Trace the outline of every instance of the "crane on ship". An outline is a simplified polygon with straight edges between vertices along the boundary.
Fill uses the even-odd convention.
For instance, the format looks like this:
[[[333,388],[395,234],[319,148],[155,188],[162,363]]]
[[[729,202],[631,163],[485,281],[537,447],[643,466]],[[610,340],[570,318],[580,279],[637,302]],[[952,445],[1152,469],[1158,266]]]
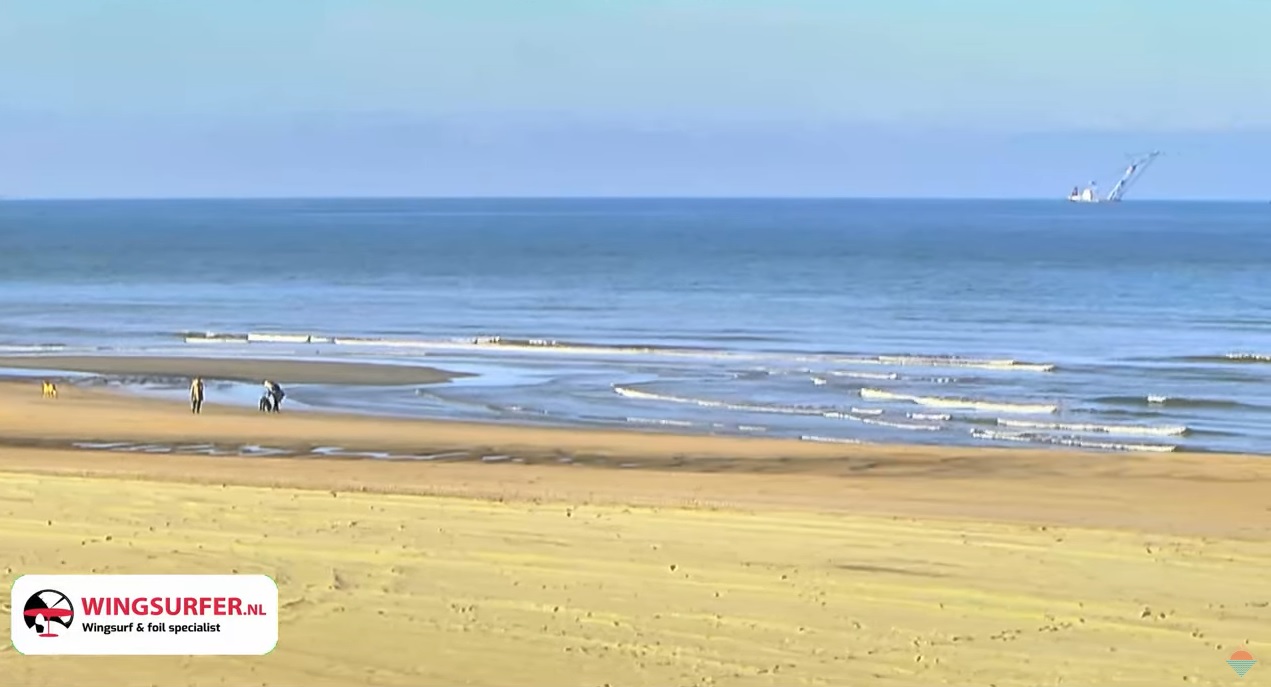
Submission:
[[[1120,202],[1128,189],[1140,179],[1148,167],[1162,154],[1159,150],[1148,153],[1132,156],[1131,162],[1112,189],[1105,197],[1100,198],[1097,192],[1097,183],[1092,181],[1084,190],[1074,187],[1067,199],[1071,202],[1097,203],[1102,202]]]

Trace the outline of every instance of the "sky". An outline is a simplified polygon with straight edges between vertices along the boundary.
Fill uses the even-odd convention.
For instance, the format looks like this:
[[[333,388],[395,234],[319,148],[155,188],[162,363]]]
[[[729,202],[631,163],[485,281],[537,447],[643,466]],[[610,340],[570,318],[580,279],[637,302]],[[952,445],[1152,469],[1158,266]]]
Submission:
[[[1141,198],[1271,198],[1271,41],[1271,3],[1264,0],[1073,0],[1066,2],[1008,0],[427,0],[0,0],[0,197],[409,196],[615,196],[1056,197],[1092,179],[1109,188],[1130,154],[1158,148],[1166,152],[1134,191]]]

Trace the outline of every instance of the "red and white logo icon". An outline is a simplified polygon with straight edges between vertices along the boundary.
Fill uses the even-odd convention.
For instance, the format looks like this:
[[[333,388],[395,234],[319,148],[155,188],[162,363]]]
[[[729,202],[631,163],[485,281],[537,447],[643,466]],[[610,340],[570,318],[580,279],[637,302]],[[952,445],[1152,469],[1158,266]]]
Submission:
[[[41,637],[48,638],[58,637],[61,631],[71,629],[74,618],[74,606],[66,595],[56,590],[46,589],[32,594],[26,602],[23,613],[26,626]]]

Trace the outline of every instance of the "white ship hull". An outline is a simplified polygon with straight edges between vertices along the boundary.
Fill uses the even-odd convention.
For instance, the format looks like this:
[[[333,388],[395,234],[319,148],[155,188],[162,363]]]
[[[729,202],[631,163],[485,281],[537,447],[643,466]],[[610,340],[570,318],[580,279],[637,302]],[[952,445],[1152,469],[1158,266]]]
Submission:
[[[1068,200],[1071,202],[1088,203],[1097,203],[1102,201],[1095,193],[1093,187],[1090,187],[1078,193],[1073,193],[1068,196]]]

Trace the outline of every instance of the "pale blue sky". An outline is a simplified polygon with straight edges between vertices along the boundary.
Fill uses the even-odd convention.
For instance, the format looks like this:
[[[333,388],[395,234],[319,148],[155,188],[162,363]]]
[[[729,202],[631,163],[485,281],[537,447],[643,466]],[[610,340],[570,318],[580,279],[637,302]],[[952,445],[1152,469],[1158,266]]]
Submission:
[[[1266,170],[1271,153],[1271,4],[1266,0],[1071,0],[767,0],[216,0],[0,0],[0,196],[349,195],[801,195],[1054,196],[1095,177],[1109,185],[1125,153],[1159,146],[1168,152],[1138,189],[1144,197],[1271,197]]]

